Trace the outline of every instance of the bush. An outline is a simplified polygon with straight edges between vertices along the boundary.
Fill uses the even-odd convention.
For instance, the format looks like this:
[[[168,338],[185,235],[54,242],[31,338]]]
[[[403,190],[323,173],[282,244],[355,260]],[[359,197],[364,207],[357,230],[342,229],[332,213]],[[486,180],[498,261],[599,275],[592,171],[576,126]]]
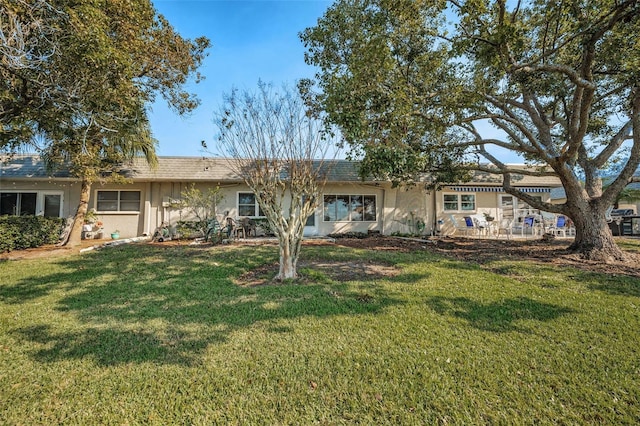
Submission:
[[[206,230],[208,225],[206,221],[178,221],[175,228],[177,233],[180,238],[191,239],[199,237],[204,237],[203,229]]]
[[[252,219],[258,229],[261,229],[265,236],[271,236],[275,235],[275,233],[271,227],[270,223],[269,222],[266,218],[254,218],[256,219]]]
[[[50,218],[39,216],[0,216],[0,252],[5,252],[37,247],[47,244],[54,244],[58,242],[61,234],[65,226],[65,218]]]

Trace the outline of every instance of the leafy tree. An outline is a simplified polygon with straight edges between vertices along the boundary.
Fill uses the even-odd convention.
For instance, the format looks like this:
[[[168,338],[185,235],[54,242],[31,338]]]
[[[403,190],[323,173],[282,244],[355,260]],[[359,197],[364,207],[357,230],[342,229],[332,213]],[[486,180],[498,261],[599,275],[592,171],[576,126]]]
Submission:
[[[214,188],[210,187],[203,191],[195,187],[194,183],[181,192],[181,199],[178,203],[178,207],[187,209],[193,216],[196,220],[194,225],[200,233],[204,236],[207,230],[208,222],[216,216],[217,205],[222,201],[224,197],[221,193],[221,189],[218,185]]]
[[[314,26],[300,34],[307,49],[306,62],[318,67],[319,105],[340,128],[356,156],[364,153],[363,172],[411,183],[419,173],[429,172],[435,185],[454,181],[470,169],[502,174],[505,191],[540,209],[569,216],[576,225],[576,239],[570,248],[588,258],[606,260],[625,258],[616,245],[606,223],[604,211],[631,180],[640,162],[640,28],[640,4],[637,0],[561,1],[534,1],[338,0]],[[556,205],[542,202],[511,186],[513,174],[558,176],[567,194],[566,204]],[[524,171],[505,164],[493,153],[495,146],[521,155],[531,167]],[[618,175],[607,188],[603,188],[601,174],[609,163],[626,157]]]
[[[199,100],[183,90],[183,86],[191,76],[200,79],[197,69],[204,57],[209,42],[205,37],[187,41],[178,35],[162,15],[157,14],[150,1],[111,0],[107,2],[94,0],[46,0],[18,1],[0,0],[5,18],[0,23],[2,37],[0,71],[4,80],[0,89],[0,118],[2,126],[0,148],[11,151],[28,142],[39,150],[52,166],[66,165],[82,181],[80,202],[69,239],[69,244],[79,244],[83,216],[87,209],[91,184],[108,176],[116,177],[120,166],[134,156],[142,154],[153,164],[156,144],[150,132],[145,106],[160,94],[177,113],[184,114],[197,107]]]
[[[308,111],[301,97],[285,86],[281,92],[275,92],[270,85],[260,83],[257,93],[233,91],[224,97],[223,105],[215,115],[215,123],[219,131],[218,150],[229,159],[229,166],[253,191],[271,229],[279,240],[279,271],[276,280],[292,279],[297,277],[297,263],[301,247],[305,222],[319,205],[327,173],[331,165],[326,159],[332,141],[331,134],[327,133],[322,119]]]

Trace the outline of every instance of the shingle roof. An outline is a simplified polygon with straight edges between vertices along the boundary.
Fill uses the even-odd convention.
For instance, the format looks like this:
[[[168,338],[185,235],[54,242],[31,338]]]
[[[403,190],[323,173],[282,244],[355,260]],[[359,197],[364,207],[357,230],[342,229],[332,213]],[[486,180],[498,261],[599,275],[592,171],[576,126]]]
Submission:
[[[47,171],[45,164],[37,155],[17,155],[11,156],[4,155],[0,156],[0,178],[25,178],[44,179],[52,177],[59,178],[71,178],[69,172],[65,169],[52,172]]]
[[[123,174],[135,181],[185,181],[189,182],[208,181],[242,181],[241,177],[233,171],[228,160],[223,158],[193,157],[180,157],[170,156],[158,158],[158,167],[153,169],[141,158],[137,158],[128,166],[123,168]],[[73,178],[67,170],[60,170],[53,173],[48,173],[43,162],[37,154],[17,154],[11,157],[5,156],[0,156],[0,178],[28,179],[65,178]],[[328,181],[335,182],[357,182],[362,181],[358,174],[358,163],[346,160],[336,160],[323,163],[325,167],[329,170]],[[561,183],[557,177],[551,176],[544,176],[512,175],[512,185],[518,187],[528,186],[551,187],[560,187]],[[464,183],[455,183],[456,186],[502,186],[502,176],[485,172],[475,172],[472,181]],[[366,182],[373,182],[376,180],[368,178]],[[513,166],[523,168],[524,166]]]
[[[127,177],[135,181],[187,181],[191,182],[204,181],[242,181],[241,177],[233,171],[227,159],[219,158],[195,157],[158,157],[158,166],[154,170],[141,158],[135,159],[130,165],[123,168],[122,173]],[[51,177],[64,178],[71,177],[67,170],[62,170],[53,174],[47,173],[44,163],[36,154],[15,155],[6,162],[2,161],[0,165],[0,178],[47,178]],[[357,171],[358,163],[345,160],[337,160],[333,162],[325,162],[324,166],[329,170],[328,180],[334,182],[352,182],[361,181]],[[1,159],[7,160],[8,156]]]
[[[561,182],[559,178],[555,176],[534,176],[515,173],[511,175],[511,185],[515,187],[529,186],[552,187],[561,187]],[[498,174],[493,174],[482,171],[475,171],[472,180],[461,185],[473,185],[502,186],[502,175]],[[509,165],[509,169],[522,170],[530,169],[530,166],[520,165]]]

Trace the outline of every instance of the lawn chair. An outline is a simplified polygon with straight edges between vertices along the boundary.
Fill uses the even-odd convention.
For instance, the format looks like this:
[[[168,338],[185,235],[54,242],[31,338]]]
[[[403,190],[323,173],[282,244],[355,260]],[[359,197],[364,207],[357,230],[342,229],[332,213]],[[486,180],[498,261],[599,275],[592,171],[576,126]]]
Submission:
[[[245,237],[246,238],[247,234],[249,237],[253,231],[254,236],[256,236],[256,225],[255,221],[250,218],[246,217],[243,217],[240,221],[240,228],[241,226]]]
[[[454,227],[456,233],[459,231],[465,235],[466,237],[470,231],[474,231],[473,224],[472,220],[471,222],[471,227],[469,227],[465,217],[465,223],[463,224],[459,222],[458,221],[454,216],[453,214],[449,214],[449,217]]]
[[[497,237],[498,239],[503,232],[507,237],[507,239],[511,239],[513,231],[513,219],[504,218],[500,220],[500,221],[497,228]]]
[[[465,216],[464,219],[467,230],[467,233],[470,232],[475,235],[479,235],[481,231],[481,229],[477,221],[473,218],[470,216]]]
[[[550,227],[549,231],[555,235],[558,236],[566,237],[568,228],[567,219],[564,215],[559,215],[556,219],[556,220],[555,224]]]

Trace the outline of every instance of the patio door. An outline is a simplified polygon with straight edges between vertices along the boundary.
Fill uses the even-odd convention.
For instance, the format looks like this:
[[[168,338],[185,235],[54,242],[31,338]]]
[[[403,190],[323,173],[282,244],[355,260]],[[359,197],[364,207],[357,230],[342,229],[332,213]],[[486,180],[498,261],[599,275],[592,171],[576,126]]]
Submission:
[[[499,219],[504,219],[513,220],[515,216],[515,208],[517,204],[515,197],[511,195],[504,195],[500,194],[499,197]]]
[[[318,235],[318,231],[316,225],[316,214],[317,213],[313,212],[306,221],[303,233],[304,236],[316,236]]]

